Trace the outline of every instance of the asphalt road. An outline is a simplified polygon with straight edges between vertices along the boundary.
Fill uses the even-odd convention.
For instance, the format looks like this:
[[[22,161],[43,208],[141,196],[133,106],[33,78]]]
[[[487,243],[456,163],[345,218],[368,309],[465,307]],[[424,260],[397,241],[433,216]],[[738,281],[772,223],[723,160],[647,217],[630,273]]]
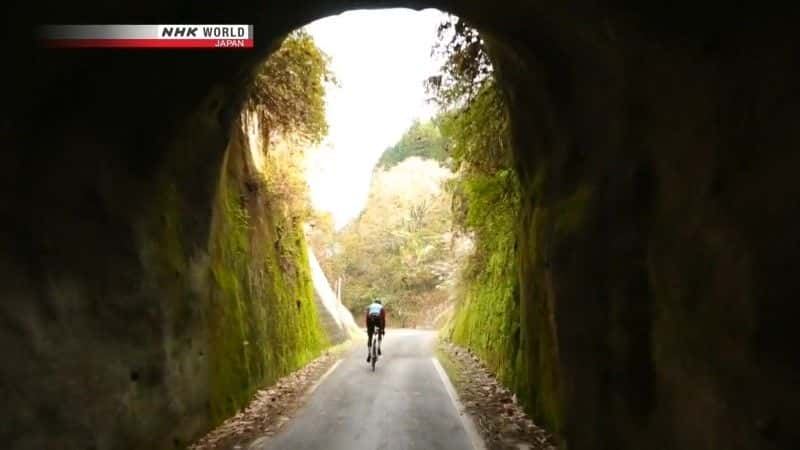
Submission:
[[[403,449],[448,450],[482,448],[479,441],[459,414],[433,358],[434,332],[410,330],[388,330],[382,348],[383,354],[373,373],[366,362],[366,343],[361,341],[353,350],[313,392],[307,404],[274,437],[258,439],[250,448],[260,450],[291,450],[314,449],[347,450],[386,450]]]

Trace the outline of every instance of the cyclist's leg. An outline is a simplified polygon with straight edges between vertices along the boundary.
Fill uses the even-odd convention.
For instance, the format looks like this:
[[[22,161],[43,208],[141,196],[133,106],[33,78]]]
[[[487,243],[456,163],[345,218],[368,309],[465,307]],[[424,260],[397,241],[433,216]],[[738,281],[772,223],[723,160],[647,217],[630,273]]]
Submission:
[[[368,317],[367,322],[367,330],[368,338],[367,343],[368,351],[367,358],[367,362],[370,362],[371,358],[371,354],[370,350],[371,350],[373,335],[379,330],[376,330],[376,323],[372,317]]]
[[[372,338],[374,331],[374,327],[370,320],[368,318],[367,323],[367,335],[368,333],[367,345],[368,349],[366,361],[369,362],[371,361],[371,355],[370,351]]]
[[[380,356],[381,352],[381,348],[382,338],[385,333],[385,318],[383,315],[379,318],[378,323],[379,332],[378,341],[379,339],[378,353]]]
[[[383,327],[379,327],[378,331],[377,329],[378,335],[378,355],[382,355],[381,349],[382,339],[384,332],[384,331]]]

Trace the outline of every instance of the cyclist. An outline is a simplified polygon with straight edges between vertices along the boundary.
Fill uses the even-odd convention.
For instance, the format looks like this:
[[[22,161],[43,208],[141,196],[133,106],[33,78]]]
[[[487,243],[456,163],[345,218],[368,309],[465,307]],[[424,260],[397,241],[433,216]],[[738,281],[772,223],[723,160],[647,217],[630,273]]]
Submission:
[[[367,343],[368,347],[367,362],[370,362],[371,358],[370,350],[372,342],[372,337],[377,326],[379,332],[378,339],[378,347],[377,354],[381,355],[380,343],[382,342],[382,337],[385,333],[385,310],[380,299],[375,298],[371,304],[367,307],[366,314],[366,323],[368,338]]]

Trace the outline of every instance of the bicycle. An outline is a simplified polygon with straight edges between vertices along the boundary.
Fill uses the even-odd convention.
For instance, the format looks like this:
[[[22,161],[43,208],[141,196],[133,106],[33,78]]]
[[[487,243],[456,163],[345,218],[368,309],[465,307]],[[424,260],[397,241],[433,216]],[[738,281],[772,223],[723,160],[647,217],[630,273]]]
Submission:
[[[373,372],[375,371],[375,367],[379,356],[378,353],[378,347],[380,344],[381,339],[379,339],[380,334],[379,330],[375,330],[377,331],[373,334],[372,340],[371,351],[371,359],[370,357],[371,367]]]

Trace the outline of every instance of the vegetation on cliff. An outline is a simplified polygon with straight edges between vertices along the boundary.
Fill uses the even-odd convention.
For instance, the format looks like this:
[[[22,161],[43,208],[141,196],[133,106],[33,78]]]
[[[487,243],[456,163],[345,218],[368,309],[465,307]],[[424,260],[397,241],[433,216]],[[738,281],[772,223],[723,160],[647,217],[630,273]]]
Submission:
[[[456,175],[449,183],[452,199],[454,231],[471,235],[474,240],[474,250],[461,270],[458,285],[458,301],[455,315],[446,332],[453,341],[476,352],[496,375],[519,396],[521,403],[548,427],[557,428],[555,391],[547,380],[533,387],[528,382],[529,352],[522,339],[518,250],[518,226],[521,208],[521,187],[514,167],[510,140],[509,115],[497,83],[486,49],[486,44],[475,29],[459,18],[452,18],[439,27],[440,41],[435,49],[445,58],[439,74],[429,78],[427,88],[444,111],[439,120]],[[550,360],[542,356],[537,362],[542,373],[552,373],[552,368],[540,366],[550,364]]]
[[[328,344],[317,316],[307,258],[303,222],[308,206],[306,188],[299,165],[305,143],[319,140],[326,132],[323,83],[329,75],[326,58],[306,33],[296,32],[288,37],[281,48],[264,64],[254,83],[248,106],[238,122],[239,127],[227,150],[219,183],[209,250],[211,278],[209,322],[210,410],[214,421],[221,421],[245,405],[255,390],[300,367],[318,355]]]
[[[324,81],[336,81],[329,67],[329,57],[317,47],[312,37],[302,29],[292,32],[282,44],[261,67],[251,87],[248,102],[249,108],[260,113],[269,133],[302,138],[314,142],[318,142],[328,133],[328,126],[325,116]]]
[[[447,157],[445,146],[445,141],[436,123],[432,121],[422,121],[416,120],[396,144],[386,149],[379,160],[377,166],[384,169],[389,169],[410,157],[415,156],[422,158],[435,160],[444,163]]]
[[[454,223],[457,231],[470,234],[474,240],[474,250],[462,269],[459,281],[460,300],[454,320],[451,337],[455,342],[474,349],[503,381],[510,384],[514,384],[516,355],[518,350],[520,322],[516,257],[516,227],[520,198],[518,180],[511,166],[505,139],[507,135],[507,120],[493,82],[487,81],[469,106],[453,114],[444,127],[453,144],[451,154],[459,166],[459,172],[449,185],[453,195]],[[480,122],[485,127],[475,127]]]

